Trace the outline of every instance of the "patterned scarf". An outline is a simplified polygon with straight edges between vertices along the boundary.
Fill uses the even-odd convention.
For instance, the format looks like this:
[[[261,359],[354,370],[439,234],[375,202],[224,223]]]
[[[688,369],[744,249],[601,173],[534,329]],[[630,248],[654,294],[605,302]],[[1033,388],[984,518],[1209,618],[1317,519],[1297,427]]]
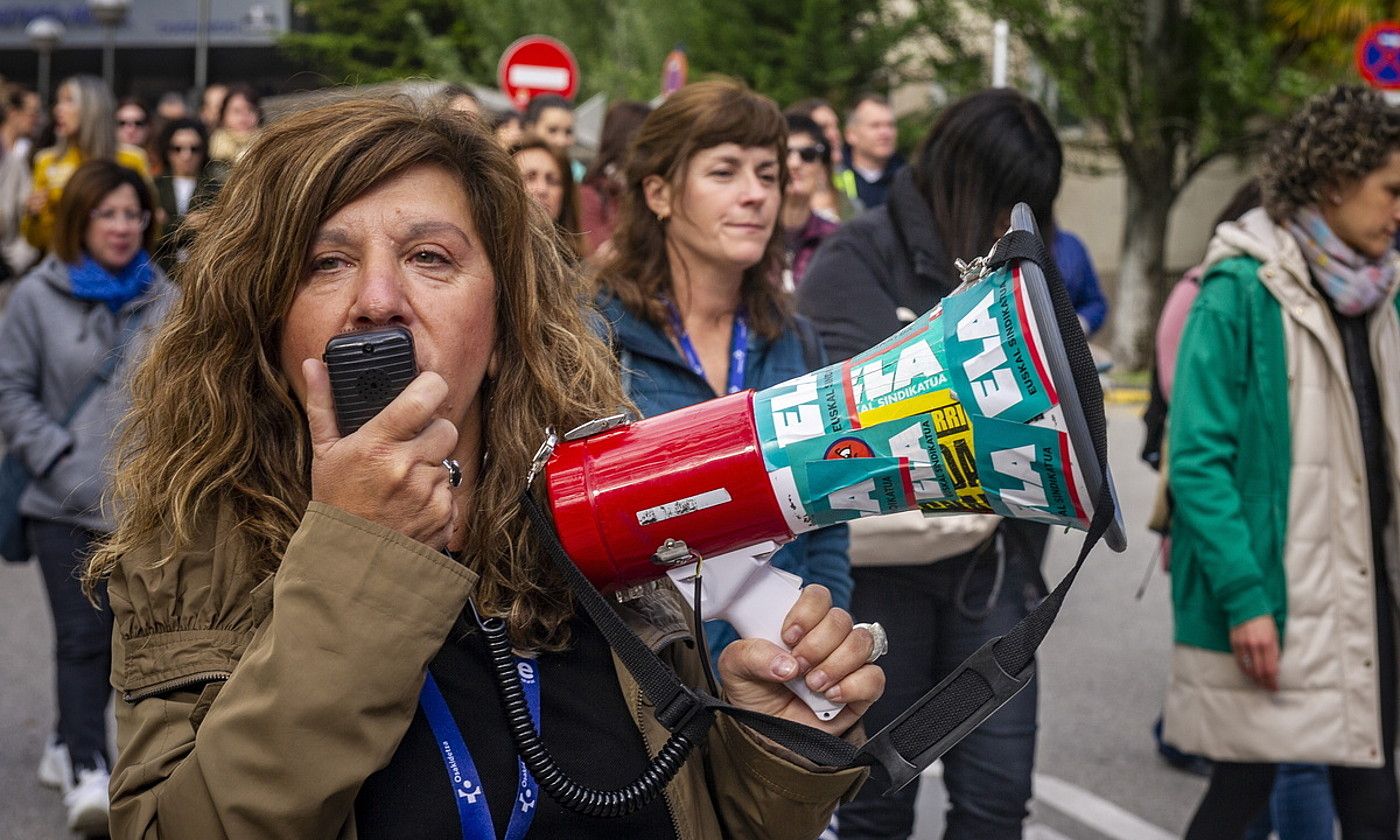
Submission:
[[[1394,251],[1389,251],[1378,260],[1373,261],[1353,249],[1336,236],[1319,213],[1313,208],[1300,208],[1286,225],[1298,243],[1313,275],[1338,312],[1347,316],[1361,315],[1371,311],[1386,297],[1395,280]]]
[[[127,266],[118,272],[109,271],[85,254],[79,262],[68,266],[71,284],[74,295],[81,299],[102,302],[113,312],[117,312],[128,302],[138,297],[149,288],[154,278],[153,266],[149,254],[142,248]]]

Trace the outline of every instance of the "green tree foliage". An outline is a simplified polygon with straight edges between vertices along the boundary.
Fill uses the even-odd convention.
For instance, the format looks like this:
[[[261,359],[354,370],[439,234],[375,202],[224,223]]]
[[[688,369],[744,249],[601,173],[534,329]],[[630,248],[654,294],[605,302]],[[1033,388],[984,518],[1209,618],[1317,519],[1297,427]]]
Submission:
[[[418,75],[493,85],[499,55],[515,38],[534,33],[551,35],[567,43],[580,63],[582,94],[648,99],[658,93],[662,60],[677,43],[687,48],[692,79],[715,73],[737,76],[783,103],[809,96],[825,96],[840,104],[863,89],[887,90],[900,82],[930,77],[933,65],[928,48],[898,49],[911,43],[935,45],[941,55],[961,54],[960,47],[946,33],[954,31],[947,0],[926,0],[912,10],[895,11],[891,0],[386,0],[373,4],[347,4],[340,0],[301,0],[299,5],[311,31],[286,35],[284,49],[333,80],[366,83]]]
[[[1321,69],[1352,66],[1355,39],[1370,25],[1379,21],[1400,19],[1400,0],[1269,0],[1269,7],[1278,29],[1289,37],[1308,46],[1307,61],[1309,66]]]
[[[1170,209],[1183,188],[1207,163],[1223,154],[1244,153],[1256,145],[1272,122],[1320,86],[1317,79],[1296,69],[1305,47],[1280,30],[1261,2],[1214,0],[984,0],[988,13],[1005,19],[1055,79],[1067,106],[1099,128],[1124,168],[1127,198],[1123,234],[1123,256],[1116,303],[1114,349],[1120,362],[1133,369],[1143,361],[1154,309],[1165,288],[1164,255]]]
[[[338,0],[299,0],[297,5],[302,17],[312,21],[312,31],[290,33],[283,37],[282,48],[296,60],[323,74],[333,83],[372,83],[428,73],[425,56],[432,54],[422,37],[425,32],[449,35],[459,28],[460,0],[378,0],[374,3],[345,3]]]

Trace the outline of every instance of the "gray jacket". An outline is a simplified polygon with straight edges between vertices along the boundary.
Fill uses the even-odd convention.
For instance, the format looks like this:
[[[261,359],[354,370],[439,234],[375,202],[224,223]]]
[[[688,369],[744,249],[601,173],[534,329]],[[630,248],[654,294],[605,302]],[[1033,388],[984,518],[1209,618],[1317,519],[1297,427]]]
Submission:
[[[103,511],[102,500],[107,487],[108,459],[118,424],[129,402],[124,384],[131,360],[157,323],[173,288],[159,268],[151,289],[113,314],[105,304],[74,297],[67,265],[50,255],[20,281],[8,302],[0,326],[0,430],[9,449],[19,455],[33,477],[19,503],[22,515],[73,525],[96,531],[110,531],[112,523],[111,511]],[[127,318],[139,313],[141,327],[113,376],[88,399],[66,429],[61,422],[118,341]]]

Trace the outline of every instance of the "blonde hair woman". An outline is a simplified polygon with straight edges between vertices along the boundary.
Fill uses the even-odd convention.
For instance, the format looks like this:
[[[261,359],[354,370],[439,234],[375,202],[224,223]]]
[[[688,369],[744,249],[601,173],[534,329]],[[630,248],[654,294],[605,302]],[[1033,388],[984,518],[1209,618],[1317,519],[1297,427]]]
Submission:
[[[574,611],[568,591],[546,562],[519,506],[522,483],[546,425],[564,428],[614,412],[624,401],[607,348],[592,336],[550,219],[530,198],[510,157],[468,116],[383,100],[340,103],[281,120],[253,143],[212,207],[191,215],[197,239],[182,279],[183,295],[134,378],[129,433],[114,485],[123,510],[116,534],[92,562],[90,577],[110,576],[121,751],[114,771],[112,823],[114,837],[472,837],[532,819],[536,837],[815,837],[835,804],[862,776],[805,766],[725,719],[659,798],[625,819],[582,818],[530,790],[518,761],[473,613],[503,619],[514,647],[533,656],[541,728],[559,765],[593,787],[618,787],[633,779],[666,734],[591,622]],[[350,435],[338,432],[321,348],[338,332],[387,326],[411,331],[421,373],[383,412]],[[657,591],[623,613],[691,685],[702,679],[677,593]],[[787,654],[755,640],[725,676],[734,703],[797,717],[777,669]],[[843,732],[881,689],[876,668],[847,698],[854,711],[827,729]],[[790,621],[811,629],[828,617],[829,603],[818,590],[798,602]],[[848,641],[842,636],[821,643],[829,653]]]
[[[53,108],[53,118],[57,144],[38,153],[34,161],[33,188],[26,206],[27,214],[21,221],[21,232],[30,244],[41,251],[50,250],[55,211],[67,181],[82,164],[90,160],[108,159],[139,173],[153,192],[146,155],[139,147],[117,143],[115,105],[111,91],[102,80],[91,76],[79,75],[68,78],[59,86]]]

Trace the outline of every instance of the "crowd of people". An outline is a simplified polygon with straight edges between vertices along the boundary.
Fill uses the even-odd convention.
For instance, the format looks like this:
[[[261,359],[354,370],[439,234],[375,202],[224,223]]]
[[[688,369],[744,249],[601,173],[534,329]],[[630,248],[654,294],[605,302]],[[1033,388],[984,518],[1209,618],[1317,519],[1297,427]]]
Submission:
[[[581,817],[542,793],[517,757],[509,716],[496,694],[489,628],[501,627],[535,693],[530,709],[563,773],[617,789],[643,774],[669,732],[552,566],[518,496],[544,427],[570,428],[626,408],[642,418],[785,381],[860,353],[934,307],[961,282],[952,262],[985,254],[1025,201],[1046,237],[1086,336],[1101,328],[1109,311],[1086,247],[1054,220],[1064,155],[1041,106],[1009,88],[975,93],[945,107],[905,161],[888,99],[858,94],[844,114],[820,98],[780,106],[733,80],[692,83],[658,104],[613,102],[587,164],[577,153],[571,103],[539,95],[522,112],[488,113],[468,88],[446,85],[429,99],[342,100],[265,123],[256,89],[214,84],[199,98],[117,99],[99,79],[77,75],[59,84],[47,122],[36,94],[14,84],[0,88],[0,345],[0,435],[27,477],[15,504],[55,621],[56,718],[37,769],[41,783],[60,789],[71,829],[120,837],[339,837],[538,836],[900,838],[912,835],[917,782],[889,797],[861,771],[820,766],[722,716],[660,796],[623,817]],[[1310,102],[1274,138],[1254,183],[1222,214],[1207,256],[1169,298],[1159,340],[1155,434],[1145,453],[1163,472],[1160,530],[1169,534],[1176,642],[1162,728],[1163,749],[1210,767],[1211,782],[1187,838],[1302,837],[1336,817],[1346,839],[1396,836],[1396,605],[1400,400],[1389,371],[1400,362],[1395,242],[1400,216],[1400,114],[1368,91],[1343,87]],[[707,621],[700,646],[677,589],[655,586],[616,607],[629,626],[688,684],[858,744],[1044,598],[1045,526],[977,514],[929,518],[915,512],[804,533],[771,558],[807,585],[783,624],[787,650]],[[1031,796],[1038,702],[1034,683],[944,756],[948,840],[1021,838]],[[409,330],[421,373],[384,411],[351,434],[338,429],[322,348],[337,333],[391,326]],[[845,709],[824,722],[782,685],[797,678]],[[1312,791],[1306,816],[1278,807],[1284,786]],[[106,715],[114,686],[121,753],[109,755]]]

